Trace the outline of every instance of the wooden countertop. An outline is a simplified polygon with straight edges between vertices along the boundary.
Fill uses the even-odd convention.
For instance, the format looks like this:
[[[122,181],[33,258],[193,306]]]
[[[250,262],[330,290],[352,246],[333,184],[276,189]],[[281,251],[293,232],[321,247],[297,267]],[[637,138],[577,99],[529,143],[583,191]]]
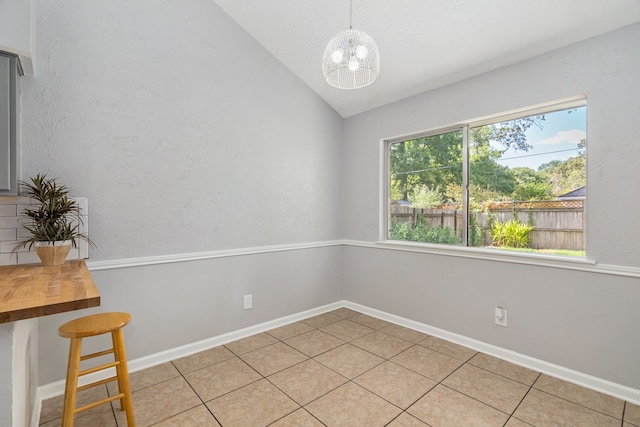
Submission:
[[[60,266],[44,266],[40,264],[35,264],[0,266],[0,323],[4,323],[31,318],[92,307],[100,306],[100,296],[84,260],[71,260]]]

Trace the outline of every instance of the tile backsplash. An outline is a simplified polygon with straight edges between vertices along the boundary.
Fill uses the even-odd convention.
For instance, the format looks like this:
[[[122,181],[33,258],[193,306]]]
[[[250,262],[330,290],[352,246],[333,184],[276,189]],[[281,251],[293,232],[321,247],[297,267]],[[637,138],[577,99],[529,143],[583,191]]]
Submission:
[[[27,219],[21,215],[25,207],[32,204],[32,199],[24,197],[8,197],[0,197],[0,265],[39,263],[40,261],[34,250],[29,252],[26,248],[21,248],[19,252],[12,254],[11,252],[16,243],[29,235],[28,231],[24,229],[22,225]],[[80,224],[80,231],[88,234],[88,199],[85,197],[74,197],[81,209],[82,224]],[[89,245],[85,240],[79,240],[77,248],[72,248],[67,259],[89,258]]]

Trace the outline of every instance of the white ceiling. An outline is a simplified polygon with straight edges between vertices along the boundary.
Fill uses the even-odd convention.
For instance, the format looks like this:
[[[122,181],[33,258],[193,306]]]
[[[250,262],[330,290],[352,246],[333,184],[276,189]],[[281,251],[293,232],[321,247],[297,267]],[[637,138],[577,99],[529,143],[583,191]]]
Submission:
[[[381,71],[378,80],[368,87],[354,90],[342,90],[329,86],[324,80],[321,65],[322,54],[329,40],[339,32],[349,28],[349,0],[213,0],[261,44],[307,84],[344,118],[417,94],[458,81],[556,49],[578,41],[640,21],[640,0],[353,0],[353,27],[369,34],[378,44],[381,60]]]

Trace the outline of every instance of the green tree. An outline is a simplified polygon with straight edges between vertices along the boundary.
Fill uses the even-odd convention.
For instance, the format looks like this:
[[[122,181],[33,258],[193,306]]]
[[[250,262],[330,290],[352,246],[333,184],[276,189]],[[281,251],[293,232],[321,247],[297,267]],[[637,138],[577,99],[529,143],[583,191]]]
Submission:
[[[391,144],[390,151],[390,193],[392,201],[415,199],[414,190],[425,186],[429,189],[438,189],[442,201],[461,200],[461,192],[462,178],[462,132],[457,130],[441,134],[423,137]],[[478,203],[488,200],[501,200],[508,199],[515,189],[518,182],[508,167],[500,165],[498,161],[507,149],[526,150],[531,148],[526,139],[526,131],[532,126],[539,126],[545,116],[533,116],[500,123],[482,126],[471,129],[470,155],[470,184],[474,190],[471,197]]]
[[[448,183],[456,183],[461,186],[462,180],[462,132],[457,131],[420,138],[392,144],[390,168],[391,176],[391,196],[393,201],[402,200],[409,200],[410,193],[418,186],[424,185],[428,188],[433,189],[437,188],[444,189]],[[444,200],[446,195],[442,194]]]
[[[515,180],[508,167],[500,165],[498,161],[504,152],[496,148],[491,145],[491,141],[495,134],[494,125],[489,125],[473,128],[470,133],[471,139],[469,156],[470,162],[470,173],[469,178],[470,186],[470,198],[477,203],[481,203],[490,200],[499,200],[512,193],[515,185]],[[505,145],[509,146],[511,144],[505,141]]]
[[[469,202],[471,211],[477,212],[477,211],[481,210],[483,203],[487,202],[504,200],[504,195],[498,192],[484,188],[472,183],[469,188],[469,196],[470,200]],[[462,203],[462,188],[459,186],[451,186],[451,188],[447,190],[447,193],[452,195],[452,201],[455,202]]]
[[[535,170],[528,167],[518,167],[510,169],[512,173],[515,179],[517,184],[536,183],[541,183],[548,182],[548,176],[541,172]]]
[[[423,209],[432,208],[441,204],[442,202],[442,195],[440,192],[438,186],[434,189],[430,189],[425,185],[418,185],[414,187],[412,192],[409,196],[409,200],[415,208],[419,208]]]
[[[482,127],[488,127],[490,134],[489,139],[500,143],[505,147],[505,151],[511,147],[515,150],[528,151],[532,146],[527,142],[526,133],[528,129],[534,126],[542,129],[542,123],[545,119],[545,115],[536,115],[512,120],[495,124],[488,125]]]
[[[575,190],[586,185],[586,146],[587,142],[584,138],[577,146],[578,155],[570,158],[565,161],[561,161],[555,160],[544,164],[539,167],[538,171],[546,175],[547,179],[551,186],[553,194],[556,196]]]
[[[550,161],[542,164],[538,167],[537,171],[542,173],[546,173],[548,174],[550,173],[563,163],[562,161],[558,160],[552,160]]]
[[[515,189],[512,195],[512,200],[517,201],[548,200],[554,199],[553,189],[551,185],[547,182],[525,182],[527,183],[518,184]]]
[[[549,182],[549,178],[548,174],[531,169],[527,167],[511,168],[511,172],[515,178],[516,182],[515,188],[511,196],[512,200],[520,201],[539,200],[550,200],[554,198],[553,188]]]
[[[551,177],[551,181],[556,195],[560,195],[586,185],[586,159],[582,156],[578,156],[569,159],[557,168],[554,171]]]

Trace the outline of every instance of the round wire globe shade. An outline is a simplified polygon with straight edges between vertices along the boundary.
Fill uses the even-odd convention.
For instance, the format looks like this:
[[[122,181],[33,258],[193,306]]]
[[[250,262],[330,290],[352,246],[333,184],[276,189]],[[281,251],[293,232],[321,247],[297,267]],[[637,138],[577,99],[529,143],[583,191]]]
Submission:
[[[377,79],[380,69],[380,60],[378,47],[373,39],[361,30],[350,29],[341,32],[328,43],[323,56],[323,73],[328,84],[341,89],[356,89],[369,85]]]

